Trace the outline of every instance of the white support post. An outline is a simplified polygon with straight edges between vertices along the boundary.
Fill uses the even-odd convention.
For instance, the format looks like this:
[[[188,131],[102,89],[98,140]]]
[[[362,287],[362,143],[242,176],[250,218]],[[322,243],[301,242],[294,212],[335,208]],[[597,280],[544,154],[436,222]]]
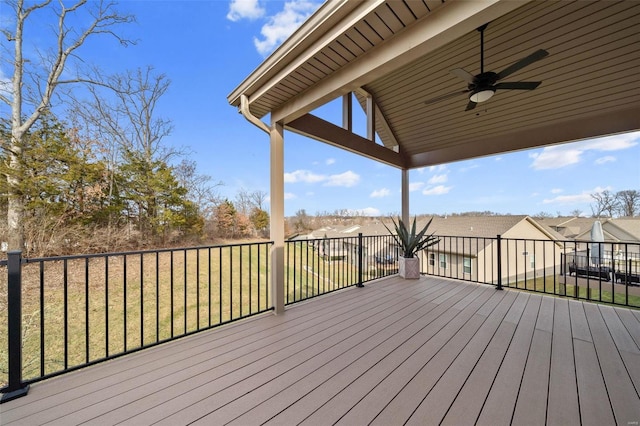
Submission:
[[[353,95],[350,91],[348,94],[343,95],[342,112],[342,126],[345,130],[352,131],[352,113]]]
[[[401,174],[401,214],[403,222],[408,226],[410,218],[409,201],[409,170],[405,169],[402,169]]]
[[[374,141],[375,139],[375,105],[373,97],[368,93],[366,100],[367,129],[367,139]]]
[[[285,227],[284,216],[284,127],[282,122],[272,124],[270,132],[270,237],[274,243],[271,252],[271,295],[276,314],[282,314],[284,310],[285,291],[284,280],[285,259],[284,234]]]

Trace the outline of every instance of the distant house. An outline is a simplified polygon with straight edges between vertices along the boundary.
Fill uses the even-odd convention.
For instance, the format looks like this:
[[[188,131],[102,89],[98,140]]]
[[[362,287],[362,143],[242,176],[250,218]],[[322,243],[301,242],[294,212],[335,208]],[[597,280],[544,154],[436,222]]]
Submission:
[[[497,235],[501,236],[503,277],[517,278],[540,273],[545,269],[551,269],[560,262],[561,246],[555,242],[563,237],[548,227],[542,226],[528,216],[474,216],[434,217],[428,232],[440,237],[440,242],[421,253],[422,272],[432,274],[466,279],[474,281],[495,282],[497,278]],[[306,239],[323,238],[330,238],[329,245],[325,247],[327,242],[317,241],[318,250],[323,257],[336,260],[336,254],[340,252],[340,260],[354,260],[357,253],[357,236],[359,232],[366,236],[390,235],[388,231],[380,221],[371,224],[322,228],[302,237]],[[392,238],[388,239],[381,243],[379,239],[369,239],[365,237],[363,241],[363,254],[369,265],[387,265],[396,262],[400,251]],[[418,228],[424,226],[429,218],[418,220]]]
[[[604,238],[604,259],[608,262],[613,259],[624,260],[640,260],[640,217],[609,218],[559,217],[539,219],[539,223],[553,230],[562,235],[563,239],[575,241],[576,252],[587,256],[593,223],[597,220],[601,222]]]
[[[562,246],[556,242],[561,236],[557,233],[539,224],[529,216],[524,215],[510,216],[459,216],[443,218],[435,217],[429,230],[440,237],[440,243],[422,251],[422,270],[426,273],[485,282],[497,282],[498,272],[498,234],[500,237],[501,274],[503,278],[513,280],[540,275],[546,270],[551,270],[560,263]]]

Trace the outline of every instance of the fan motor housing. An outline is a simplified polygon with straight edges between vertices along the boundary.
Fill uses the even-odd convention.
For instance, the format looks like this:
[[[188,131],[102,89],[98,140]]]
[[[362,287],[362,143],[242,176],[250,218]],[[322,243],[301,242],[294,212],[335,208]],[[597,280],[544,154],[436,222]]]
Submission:
[[[474,81],[468,85],[468,90],[473,91],[484,88],[489,88],[493,86],[497,82],[498,78],[497,73],[493,72],[486,72],[479,74],[474,77]]]

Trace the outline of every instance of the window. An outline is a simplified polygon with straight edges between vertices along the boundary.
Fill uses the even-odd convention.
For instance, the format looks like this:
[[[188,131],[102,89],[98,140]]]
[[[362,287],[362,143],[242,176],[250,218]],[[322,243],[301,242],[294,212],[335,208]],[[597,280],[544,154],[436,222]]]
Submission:
[[[446,254],[440,254],[439,256],[440,268],[445,269],[447,268],[447,259]]]
[[[530,267],[533,269],[535,269],[535,257],[536,256],[532,255],[530,257]]]
[[[463,259],[463,273],[467,274],[471,274],[471,258],[466,257],[464,258]]]
[[[429,265],[431,266],[435,266],[435,254],[433,253],[429,253]]]

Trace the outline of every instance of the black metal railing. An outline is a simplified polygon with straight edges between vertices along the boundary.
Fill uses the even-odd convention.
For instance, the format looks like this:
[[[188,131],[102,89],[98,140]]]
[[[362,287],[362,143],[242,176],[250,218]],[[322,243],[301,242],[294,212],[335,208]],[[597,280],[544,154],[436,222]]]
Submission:
[[[269,285],[271,242],[31,259],[22,258],[19,252],[9,253],[8,259],[0,262],[0,359],[0,382],[3,402],[24,394],[30,383],[272,309]],[[421,252],[422,273],[504,287],[640,308],[640,243],[602,243],[504,238],[499,235],[494,238],[438,236],[439,242]],[[398,270],[398,248],[392,235],[359,236],[287,241],[285,245],[285,303],[290,304],[351,286],[362,286],[365,282],[396,274]]]
[[[287,241],[285,251],[285,304],[290,304],[351,286],[362,286],[365,282],[391,275],[397,274],[397,254],[393,237],[389,235],[367,236],[361,234],[357,236],[334,238],[310,239]]]
[[[595,243],[588,241],[560,241],[529,239],[504,238],[499,235],[493,238],[473,237],[439,236],[440,242],[422,252],[422,272],[426,274],[494,285],[500,288],[505,287],[632,307],[640,307],[640,243]]]
[[[258,243],[44,258],[22,258],[20,252],[9,252],[7,260],[0,262],[0,269],[6,269],[0,276],[0,295],[7,307],[0,306],[0,381],[8,384],[3,390],[3,400],[18,396],[27,384],[145,348],[272,309],[269,291],[270,242]]]

